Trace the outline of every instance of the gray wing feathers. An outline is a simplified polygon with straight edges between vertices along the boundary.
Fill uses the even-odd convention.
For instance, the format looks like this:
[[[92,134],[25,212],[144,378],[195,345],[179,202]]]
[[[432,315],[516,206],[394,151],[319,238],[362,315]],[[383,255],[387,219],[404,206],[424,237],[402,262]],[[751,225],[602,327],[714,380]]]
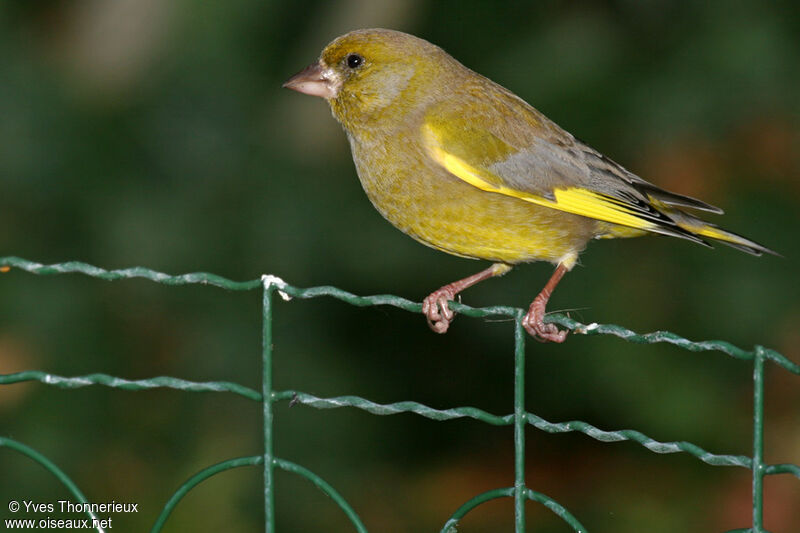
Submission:
[[[636,203],[650,203],[655,200],[672,207],[694,209],[719,214],[724,213],[721,209],[696,199],[662,189],[644,180],[575,138],[552,123],[556,130],[547,138],[532,139],[530,144],[505,160],[491,166],[490,170],[501,178],[510,187],[552,199],[552,191],[557,188],[580,187],[610,196],[626,202],[634,199]]]

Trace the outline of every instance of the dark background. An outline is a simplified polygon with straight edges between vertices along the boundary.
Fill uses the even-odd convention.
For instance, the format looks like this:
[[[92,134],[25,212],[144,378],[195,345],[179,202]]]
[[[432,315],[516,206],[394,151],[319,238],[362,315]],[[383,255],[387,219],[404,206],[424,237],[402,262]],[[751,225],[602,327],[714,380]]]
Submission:
[[[755,258],[720,245],[715,251],[664,237],[593,242],[552,298],[549,310],[566,310],[583,322],[617,323],[638,331],[670,330],[692,339],[724,339],[747,348],[762,343],[800,362],[800,285],[797,281],[800,219],[800,18],[793,2],[425,2],[336,2],[94,0],[0,2],[0,252],[44,263],[78,260],[112,269],[139,265],[170,273],[209,271],[241,281],[272,272],[297,286],[334,285],[359,294],[394,293],[418,301],[435,288],[487,266],[424,248],[383,221],[360,190],[344,135],[323,101],[280,89],[282,81],[315,59],[326,43],[352,28],[379,26],[408,31],[440,45],[463,63],[513,90],[572,133],[657,185],[719,205],[728,213],[712,220],[777,250],[785,256]],[[69,376],[103,372],[135,380],[164,374],[197,381],[228,380],[260,388],[260,295],[202,287],[169,288],[144,281],[105,282],[78,276],[40,277],[14,271],[0,275],[0,373],[37,369]],[[169,390],[131,392],[95,387],[66,391],[35,383],[0,387],[0,432],[44,453],[73,477],[90,501],[138,501],[138,515],[114,515],[116,531],[145,531],[178,485],[208,464],[260,452],[260,405],[229,394],[192,394]],[[326,396],[357,394],[378,402],[414,400],[439,408],[472,405],[500,415],[512,412],[512,324],[459,317],[445,337],[429,332],[422,317],[389,308],[362,309],[325,299],[277,304],[275,315],[275,386]],[[412,415],[377,417],[352,409],[320,410],[276,406],[276,454],[316,471],[346,496],[372,532],[438,531],[456,507],[480,492],[513,483],[512,431],[468,420],[437,423]],[[690,353],[668,346],[637,346],[612,338],[573,336],[562,346],[528,343],[527,408],[550,421],[582,419],[604,429],[635,428],[661,441],[688,440],[716,453],[751,454],[752,365],[717,353]],[[582,434],[551,435],[528,430],[527,484],[561,502],[593,532],[719,531],[750,525],[750,471],[709,466],[686,454],[656,455],[633,443],[602,444]],[[261,468],[244,468],[218,475],[191,492],[177,508],[164,531],[262,531]],[[768,364],[766,460],[800,463],[800,379]],[[276,474],[279,532],[352,531],[340,510],[306,481],[280,471]],[[52,502],[68,495],[39,465],[9,450],[0,450],[0,519],[10,499]],[[465,304],[526,306],[552,272],[549,264],[534,264],[465,292]],[[765,525],[774,533],[800,531],[800,481],[784,474],[766,478]],[[477,508],[461,525],[464,532],[512,531],[512,501],[502,500]],[[551,512],[531,502],[527,530],[546,533],[568,530]]]

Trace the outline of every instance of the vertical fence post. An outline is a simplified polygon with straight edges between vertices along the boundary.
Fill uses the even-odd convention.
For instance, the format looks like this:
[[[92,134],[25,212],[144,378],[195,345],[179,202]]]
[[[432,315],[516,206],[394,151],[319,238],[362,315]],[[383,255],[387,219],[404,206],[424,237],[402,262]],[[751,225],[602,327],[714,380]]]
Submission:
[[[275,533],[273,463],[273,424],[272,401],[272,303],[273,284],[270,280],[264,279],[263,284],[262,323],[262,392],[264,444],[264,471],[265,525],[266,533]]]
[[[515,318],[515,361],[514,384],[514,435],[515,457],[515,481],[514,485],[515,513],[515,533],[525,533],[525,505],[527,498],[527,490],[525,480],[525,430],[527,422],[525,403],[525,332],[522,325],[522,312],[518,311]]]
[[[763,482],[764,472],[763,453],[764,437],[763,433],[764,427],[764,355],[762,346],[757,346],[754,353],[754,370],[753,374],[754,386],[754,406],[753,417],[754,421],[753,434],[752,490],[753,508],[753,517],[752,532],[757,533],[763,533]]]

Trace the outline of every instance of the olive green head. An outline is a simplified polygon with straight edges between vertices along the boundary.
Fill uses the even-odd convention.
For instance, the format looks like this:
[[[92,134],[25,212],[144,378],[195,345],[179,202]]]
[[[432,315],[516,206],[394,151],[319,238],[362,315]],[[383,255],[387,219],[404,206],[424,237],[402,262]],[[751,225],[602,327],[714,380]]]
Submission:
[[[398,117],[417,107],[426,100],[438,97],[447,83],[443,83],[464,68],[440,48],[424,40],[405,33],[383,29],[366,29],[351,32],[336,39],[324,48],[319,60],[288,80],[284,86],[306,94],[323,97],[329,101],[334,115],[347,128],[375,119],[377,115],[391,114]]]

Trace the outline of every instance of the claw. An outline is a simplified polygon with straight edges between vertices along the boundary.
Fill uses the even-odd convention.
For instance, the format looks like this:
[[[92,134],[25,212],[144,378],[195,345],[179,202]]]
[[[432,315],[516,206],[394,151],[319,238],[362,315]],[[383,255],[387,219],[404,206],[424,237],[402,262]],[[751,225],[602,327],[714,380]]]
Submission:
[[[448,301],[454,299],[455,295],[454,291],[448,287],[444,287],[427,296],[423,302],[422,310],[426,317],[429,327],[436,333],[444,333],[448,330],[450,322],[454,319],[455,313],[449,308]]]
[[[435,291],[425,298],[422,305],[422,310],[427,320],[429,326],[435,333],[445,333],[456,314],[449,307],[448,301],[454,300],[461,291],[483,280],[496,276],[503,275],[511,269],[510,265],[502,263],[496,263],[488,268],[471,276],[446,285]]]
[[[523,318],[522,324],[526,331],[537,340],[541,342],[548,342],[563,343],[567,336],[568,331],[564,330],[559,330],[555,324],[543,322],[545,311],[544,301],[537,297],[531,305],[528,312]]]
[[[522,324],[526,331],[537,340],[541,342],[548,342],[563,343],[567,336],[568,331],[564,330],[559,330],[556,325],[551,323],[545,324],[543,320],[545,313],[546,305],[553,290],[558,283],[565,272],[566,268],[563,264],[559,264],[547,284],[532,302],[526,315],[523,317]]]

